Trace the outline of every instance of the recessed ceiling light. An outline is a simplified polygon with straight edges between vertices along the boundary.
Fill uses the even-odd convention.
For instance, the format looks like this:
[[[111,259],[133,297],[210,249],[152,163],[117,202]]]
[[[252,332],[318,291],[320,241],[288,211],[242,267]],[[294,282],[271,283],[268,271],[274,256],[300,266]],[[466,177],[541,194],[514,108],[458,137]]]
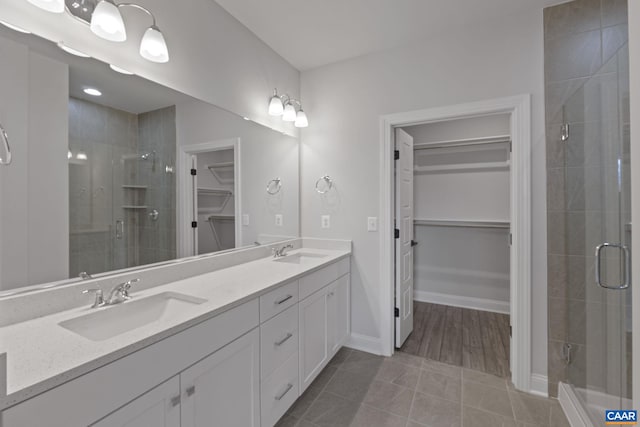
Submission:
[[[122,74],[128,75],[132,75],[135,74],[125,69],[119,67],[112,64],[109,65],[109,66],[112,70]]]
[[[247,121],[251,120],[247,117],[245,116],[244,116],[243,119]]]
[[[102,95],[102,92],[94,88],[86,88],[82,91],[87,94],[92,96],[96,96],[97,97]]]
[[[87,160],[88,158],[87,154],[84,152],[81,151],[77,153],[76,158],[78,160]]]
[[[91,56],[85,53],[73,48],[72,48],[68,46],[63,42],[58,42],[57,45],[59,48],[68,53],[79,57],[85,58],[89,58]]]
[[[0,20],[0,24],[1,24],[8,28],[21,33],[27,34],[31,34],[31,32],[15,25],[14,25],[2,20]]]

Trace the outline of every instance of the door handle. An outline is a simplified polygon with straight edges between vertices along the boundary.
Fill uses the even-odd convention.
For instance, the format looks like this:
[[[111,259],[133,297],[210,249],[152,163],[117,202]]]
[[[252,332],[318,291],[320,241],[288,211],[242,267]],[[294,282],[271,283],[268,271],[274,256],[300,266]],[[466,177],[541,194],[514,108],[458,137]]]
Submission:
[[[414,247],[418,245],[418,242],[414,240],[411,240],[411,247]]]
[[[631,271],[630,252],[627,246],[620,244],[614,244],[605,242],[597,246],[595,252],[595,278],[597,285],[605,289],[614,290],[623,290],[629,288],[631,283]],[[614,286],[609,286],[605,283],[602,282],[601,271],[601,252],[608,247],[620,249],[623,253],[623,271],[624,277],[622,283]]]
[[[116,235],[116,239],[120,240],[121,239],[123,238],[124,234],[124,221],[122,220],[117,220],[116,223],[116,229],[115,231]]]

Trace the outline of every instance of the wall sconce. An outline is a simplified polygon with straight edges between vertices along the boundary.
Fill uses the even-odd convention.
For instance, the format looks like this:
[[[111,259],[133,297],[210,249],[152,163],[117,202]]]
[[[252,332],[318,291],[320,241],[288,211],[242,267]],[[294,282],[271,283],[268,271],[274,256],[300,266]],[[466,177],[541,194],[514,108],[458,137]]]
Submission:
[[[308,120],[306,114],[303,110],[302,105],[299,101],[286,94],[279,96],[275,88],[273,95],[270,99],[268,113],[273,116],[282,116],[283,121],[294,122],[294,125],[299,128],[303,128],[308,127]],[[295,109],[297,105],[298,110]]]
[[[146,8],[134,3],[125,3],[117,4],[112,0],[83,0],[82,3],[92,3],[76,10],[72,10],[65,6],[65,0],[26,0],[44,10],[55,13],[66,12],[83,23],[89,25],[92,32],[99,37],[109,41],[122,42],[128,39],[120,8],[132,7],[142,11],[151,17],[153,23],[145,32],[140,44],[139,52],[142,57],[152,62],[165,63],[169,61],[169,54],[167,45],[163,34],[157,26],[155,16]]]

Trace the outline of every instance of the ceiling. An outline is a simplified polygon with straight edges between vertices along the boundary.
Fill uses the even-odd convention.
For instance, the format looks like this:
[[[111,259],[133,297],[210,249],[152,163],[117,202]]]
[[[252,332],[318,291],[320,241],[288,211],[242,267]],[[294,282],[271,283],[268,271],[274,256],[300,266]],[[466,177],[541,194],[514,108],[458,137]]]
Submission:
[[[295,67],[301,71],[377,51],[388,49],[443,32],[453,26],[461,26],[477,20],[487,20],[499,14],[505,16],[521,10],[538,10],[551,5],[565,2],[568,0],[318,0],[216,0],[220,5]]]

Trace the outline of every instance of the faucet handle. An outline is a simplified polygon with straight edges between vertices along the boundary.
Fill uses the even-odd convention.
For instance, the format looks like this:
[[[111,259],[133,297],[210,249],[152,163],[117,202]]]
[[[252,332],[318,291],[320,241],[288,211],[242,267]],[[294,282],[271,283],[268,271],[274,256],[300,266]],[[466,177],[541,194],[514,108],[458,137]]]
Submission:
[[[140,279],[136,278],[134,279],[132,279],[122,284],[122,288],[126,291],[128,291],[134,283],[136,283],[140,281]]]
[[[102,289],[98,288],[92,288],[90,289],[86,289],[82,291],[82,294],[95,293],[95,299],[93,304],[90,308],[96,308],[105,305],[105,303]]]

